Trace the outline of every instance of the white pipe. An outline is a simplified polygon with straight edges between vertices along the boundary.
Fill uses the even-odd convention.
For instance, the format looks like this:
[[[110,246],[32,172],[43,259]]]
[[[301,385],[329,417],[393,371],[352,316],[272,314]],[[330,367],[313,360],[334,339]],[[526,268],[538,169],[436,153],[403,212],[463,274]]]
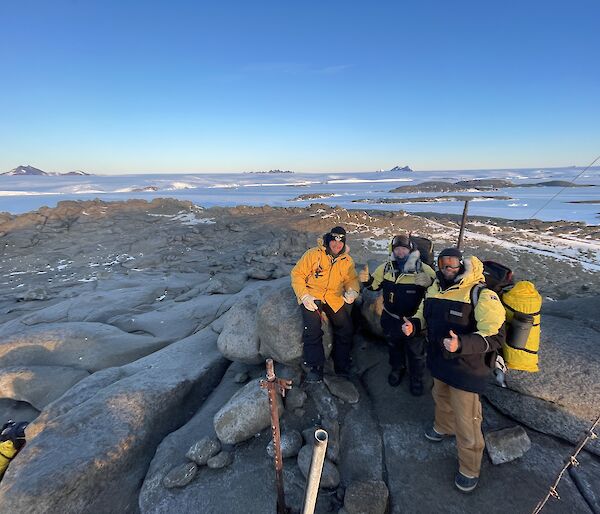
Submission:
[[[302,514],[313,514],[315,507],[322,471],[328,440],[328,433],[322,429],[317,429],[314,434],[315,438],[311,463],[307,480],[304,503]]]

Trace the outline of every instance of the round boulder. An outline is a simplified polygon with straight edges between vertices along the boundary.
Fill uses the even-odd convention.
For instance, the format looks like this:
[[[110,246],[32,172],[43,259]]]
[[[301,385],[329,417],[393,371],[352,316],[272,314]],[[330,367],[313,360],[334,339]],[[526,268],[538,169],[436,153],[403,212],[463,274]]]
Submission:
[[[224,444],[236,444],[252,437],[259,432],[271,425],[271,417],[267,391],[259,386],[260,379],[255,379],[247,384],[233,395],[229,401],[215,414],[213,421],[215,431],[220,441]],[[283,411],[283,404],[279,395],[277,395],[278,411],[280,415]]]

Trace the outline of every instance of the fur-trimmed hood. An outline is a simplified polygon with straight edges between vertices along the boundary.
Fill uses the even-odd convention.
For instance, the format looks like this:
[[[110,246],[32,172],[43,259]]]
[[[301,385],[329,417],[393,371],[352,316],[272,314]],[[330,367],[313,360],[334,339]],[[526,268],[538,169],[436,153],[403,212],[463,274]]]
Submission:
[[[471,285],[481,282],[485,282],[485,278],[483,274],[483,264],[476,256],[466,256],[463,260],[464,271],[458,274],[454,279],[454,283],[459,284],[462,286]]]

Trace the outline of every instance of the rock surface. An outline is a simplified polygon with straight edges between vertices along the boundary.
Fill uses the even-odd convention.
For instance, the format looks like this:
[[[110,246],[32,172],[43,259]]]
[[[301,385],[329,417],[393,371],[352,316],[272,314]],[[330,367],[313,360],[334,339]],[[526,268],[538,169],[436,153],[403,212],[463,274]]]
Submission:
[[[521,457],[531,448],[531,442],[525,430],[519,426],[518,426],[490,432],[484,434],[486,447],[487,452],[493,464],[501,464],[512,461]]]
[[[156,445],[185,418],[187,412],[215,386],[224,371],[225,361],[216,348],[216,335],[209,328],[145,358],[128,365],[99,372],[81,381],[57,401],[48,406],[27,432],[29,442],[5,475],[0,488],[0,502],[4,509],[20,512],[64,512],[67,504],[70,512],[134,511],[138,489]],[[50,459],[52,466],[44,465]],[[77,449],[66,452],[65,448]]]
[[[271,425],[271,416],[267,391],[259,386],[260,379],[255,379],[247,384],[230,399],[214,416],[214,428],[217,436],[223,444],[235,444],[247,440]],[[283,413],[283,404],[280,396],[277,397],[279,413]]]

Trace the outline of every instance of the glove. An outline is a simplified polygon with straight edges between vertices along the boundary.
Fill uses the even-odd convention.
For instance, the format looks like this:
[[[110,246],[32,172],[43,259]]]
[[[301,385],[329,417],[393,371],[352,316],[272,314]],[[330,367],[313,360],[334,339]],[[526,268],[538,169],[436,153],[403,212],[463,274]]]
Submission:
[[[352,289],[350,289],[344,293],[343,297],[344,301],[348,304],[352,304],[359,295],[360,294]]]
[[[370,276],[369,271],[368,264],[361,269],[361,270],[358,275],[359,281],[364,283],[369,281]]]
[[[309,294],[304,294],[300,299],[305,308],[310,311],[316,311],[318,308],[315,302],[316,298]]]
[[[433,278],[428,275],[428,274],[424,272],[420,272],[415,275],[415,280],[414,280],[416,285],[428,288],[433,282]]]

